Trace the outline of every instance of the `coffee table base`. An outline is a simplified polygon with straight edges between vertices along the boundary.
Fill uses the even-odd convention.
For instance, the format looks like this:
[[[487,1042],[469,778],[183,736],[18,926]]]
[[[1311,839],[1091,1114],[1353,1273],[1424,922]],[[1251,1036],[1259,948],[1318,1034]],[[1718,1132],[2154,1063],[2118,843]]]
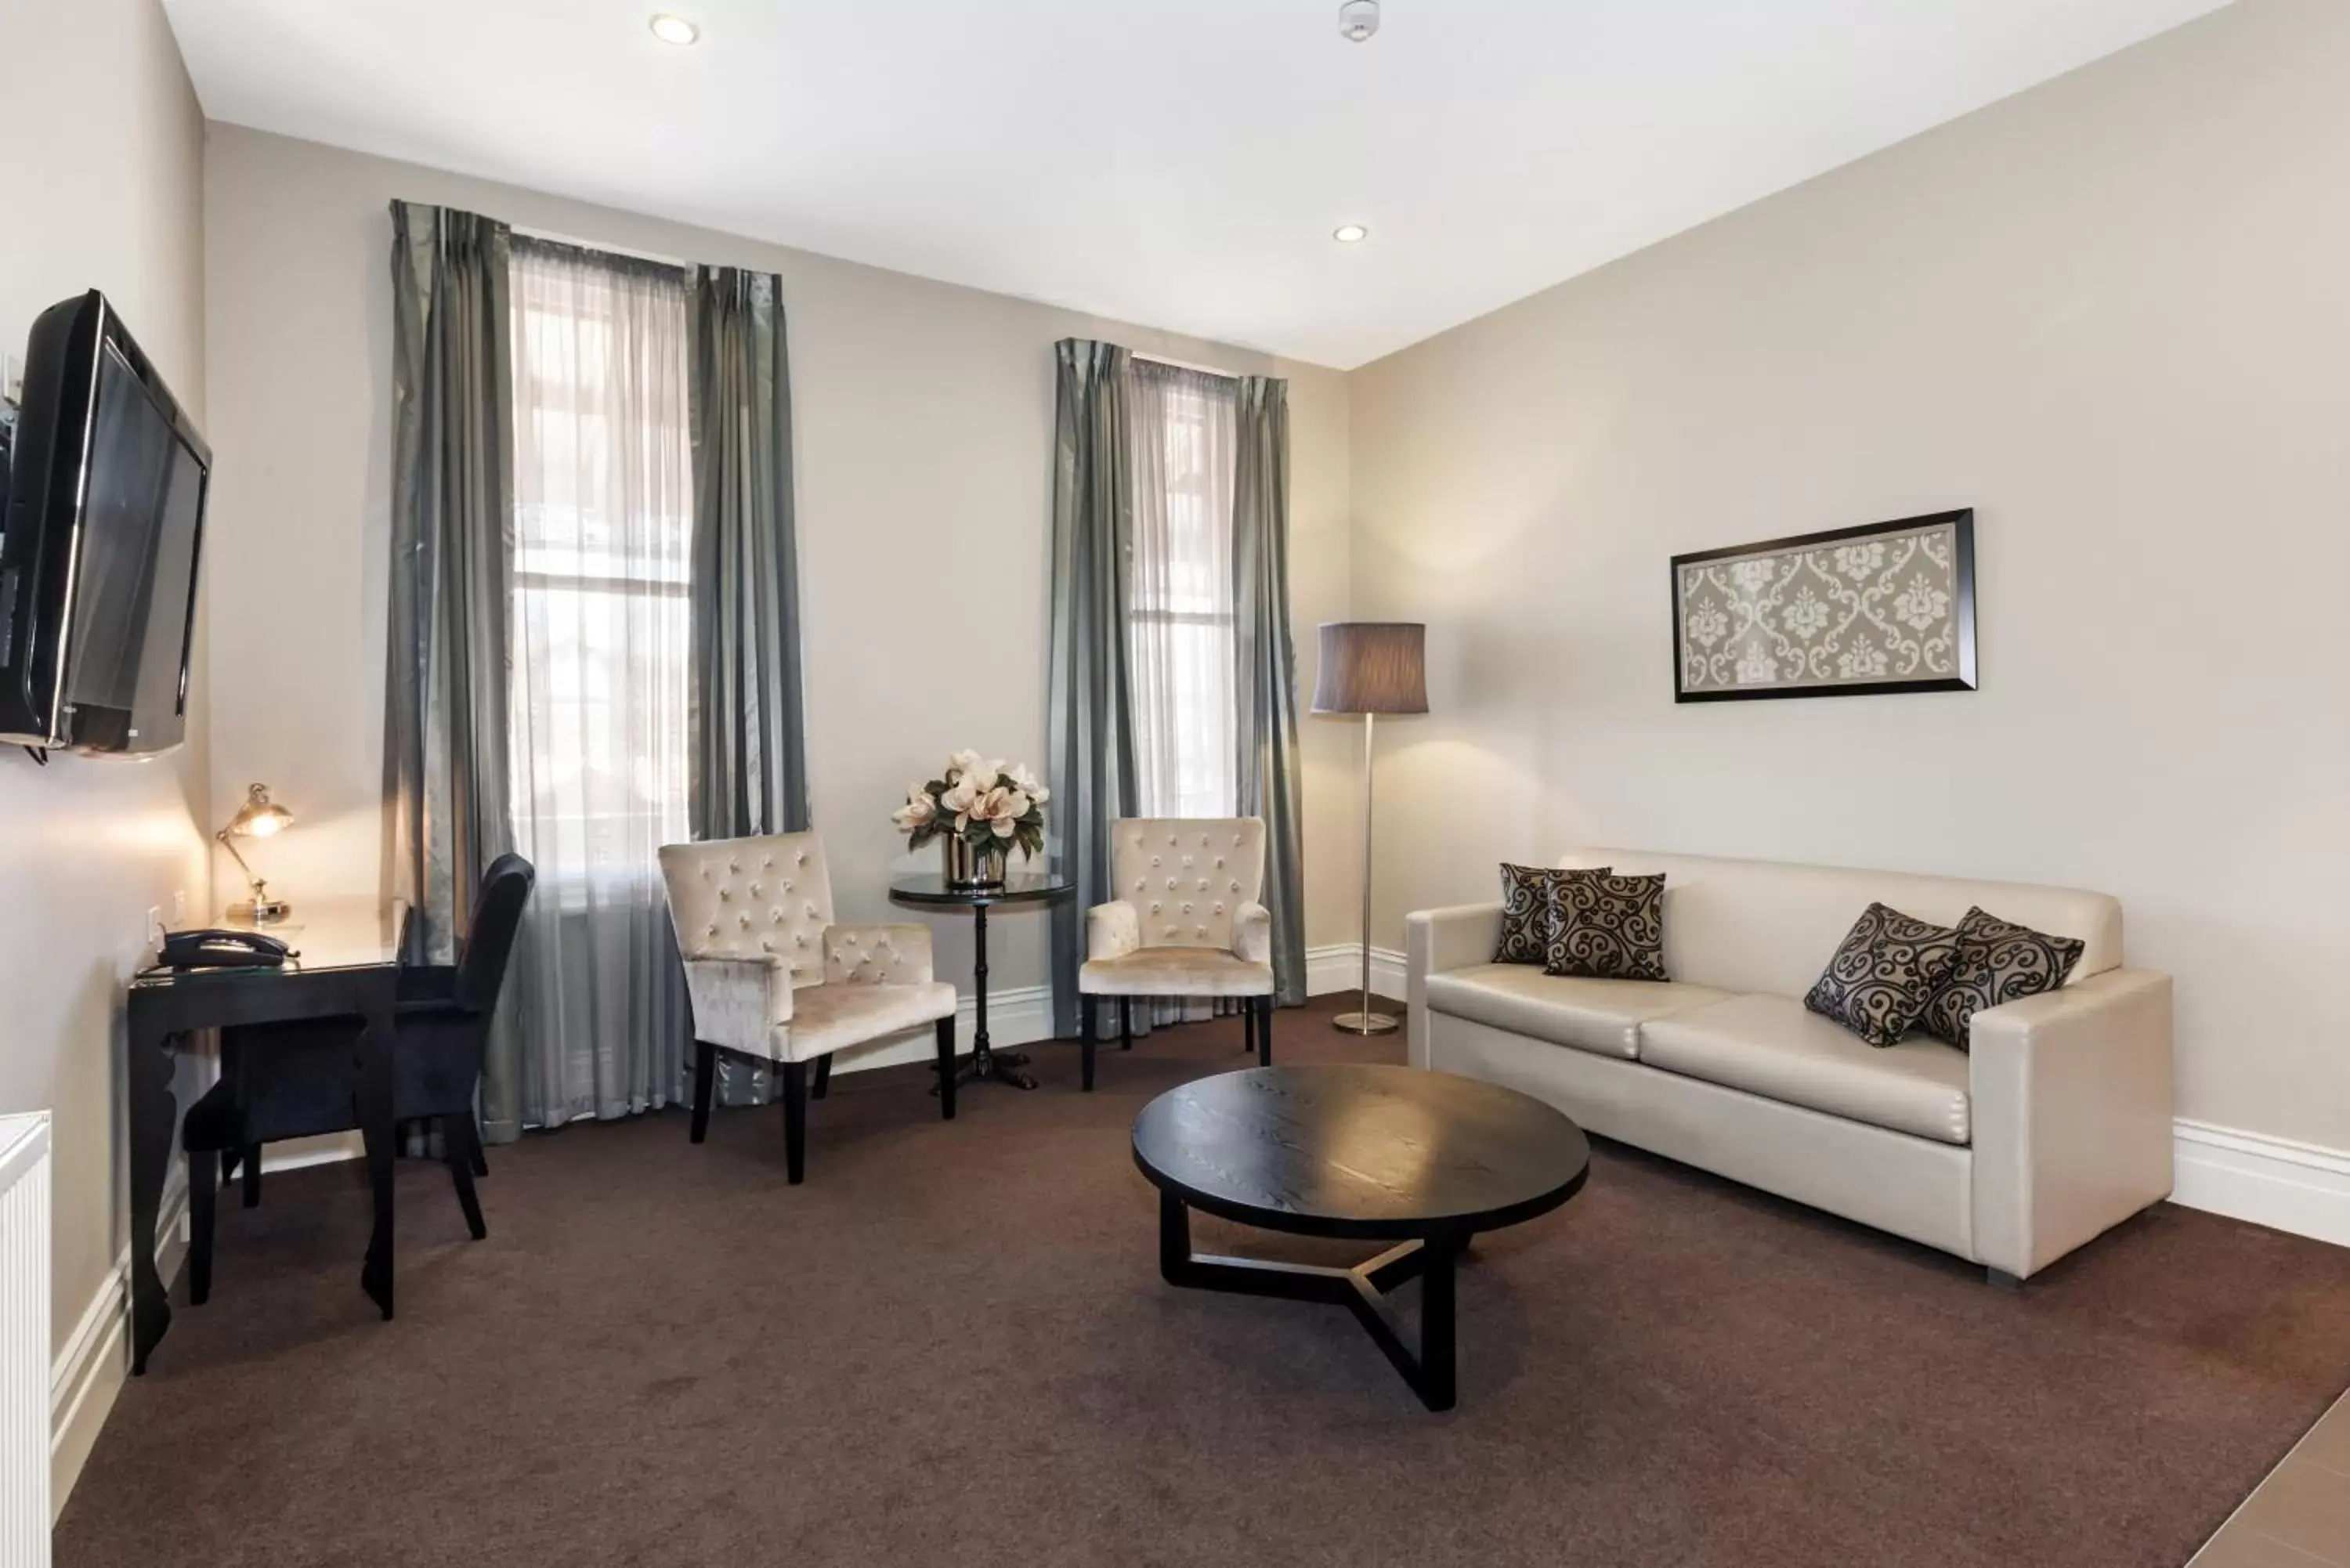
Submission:
[[[1467,1238],[1440,1236],[1407,1241],[1350,1269],[1196,1254],[1191,1250],[1188,1207],[1177,1197],[1160,1192],[1159,1254],[1162,1277],[1172,1285],[1222,1293],[1338,1304],[1347,1306],[1414,1393],[1432,1411],[1451,1410],[1456,1403],[1455,1316],[1455,1263]],[[1421,1320],[1418,1352],[1408,1346],[1393,1314],[1388,1293],[1415,1277],[1421,1282]]]

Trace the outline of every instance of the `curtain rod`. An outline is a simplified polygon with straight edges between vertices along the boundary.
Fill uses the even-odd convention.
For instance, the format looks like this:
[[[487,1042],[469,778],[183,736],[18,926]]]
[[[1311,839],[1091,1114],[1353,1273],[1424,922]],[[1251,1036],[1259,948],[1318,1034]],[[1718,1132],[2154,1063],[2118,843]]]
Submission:
[[[670,255],[513,223],[509,231],[517,235],[679,268],[691,272],[696,264]]]
[[[1215,367],[1181,360],[1164,355],[1136,350],[1131,352],[1132,358],[1165,366],[1205,374],[1222,379],[1238,380],[1241,377],[1238,373]]]

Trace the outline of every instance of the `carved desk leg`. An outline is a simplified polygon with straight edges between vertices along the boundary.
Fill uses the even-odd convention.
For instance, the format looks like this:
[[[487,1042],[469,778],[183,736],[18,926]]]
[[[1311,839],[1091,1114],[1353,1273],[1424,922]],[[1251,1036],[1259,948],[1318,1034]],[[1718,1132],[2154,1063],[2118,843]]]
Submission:
[[[373,1228],[361,1277],[362,1289],[379,1304],[384,1321],[394,1317],[393,1177],[396,1137],[394,1091],[395,1033],[392,983],[372,986],[365,1002],[364,1026],[357,1044],[358,1100],[374,1210]]]
[[[131,1372],[142,1376],[150,1355],[169,1326],[171,1315],[165,1287],[156,1265],[156,1227],[178,1119],[172,1086],[174,1068],[173,1033],[134,1018],[129,1031],[126,1057],[126,1088],[130,1174],[131,1301]]]

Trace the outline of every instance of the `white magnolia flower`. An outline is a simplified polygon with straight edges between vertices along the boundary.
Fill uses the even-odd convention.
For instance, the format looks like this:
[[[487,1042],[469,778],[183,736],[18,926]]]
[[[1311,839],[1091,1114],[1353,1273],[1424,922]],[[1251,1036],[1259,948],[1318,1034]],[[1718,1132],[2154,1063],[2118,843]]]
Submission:
[[[1012,785],[1025,794],[1035,805],[1041,806],[1050,800],[1050,792],[1032,773],[1024,763],[1011,768],[1007,776]]]
[[[949,761],[947,776],[951,783],[983,770],[985,766],[985,760],[976,750],[963,750],[952,753]]]
[[[967,771],[957,777],[939,801],[939,811],[956,815],[958,830],[966,826],[974,808],[984,794],[983,788],[976,783],[972,774]]]
[[[1009,817],[999,816],[991,823],[991,831],[997,839],[1010,839],[1015,835],[1016,827],[1014,820]]]
[[[1027,794],[1014,787],[995,792],[995,797],[1000,797],[996,818],[1015,822],[1028,814],[1031,803]]]
[[[900,831],[911,832],[934,821],[938,813],[938,805],[921,784],[918,782],[910,785],[907,803],[890,815]]]

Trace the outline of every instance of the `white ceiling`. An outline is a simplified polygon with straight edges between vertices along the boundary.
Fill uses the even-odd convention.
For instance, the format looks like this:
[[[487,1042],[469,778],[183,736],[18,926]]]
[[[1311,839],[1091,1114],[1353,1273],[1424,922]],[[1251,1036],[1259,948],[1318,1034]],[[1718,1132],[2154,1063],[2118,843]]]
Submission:
[[[1385,0],[1382,31],[1360,47],[1338,36],[1336,0],[165,0],[203,103],[210,117],[498,180],[1348,369],[2210,10],[2222,0]],[[665,47],[646,26],[656,9],[677,10],[702,26],[698,47]],[[1367,243],[1341,248],[1330,231],[1347,221],[1369,225]]]

